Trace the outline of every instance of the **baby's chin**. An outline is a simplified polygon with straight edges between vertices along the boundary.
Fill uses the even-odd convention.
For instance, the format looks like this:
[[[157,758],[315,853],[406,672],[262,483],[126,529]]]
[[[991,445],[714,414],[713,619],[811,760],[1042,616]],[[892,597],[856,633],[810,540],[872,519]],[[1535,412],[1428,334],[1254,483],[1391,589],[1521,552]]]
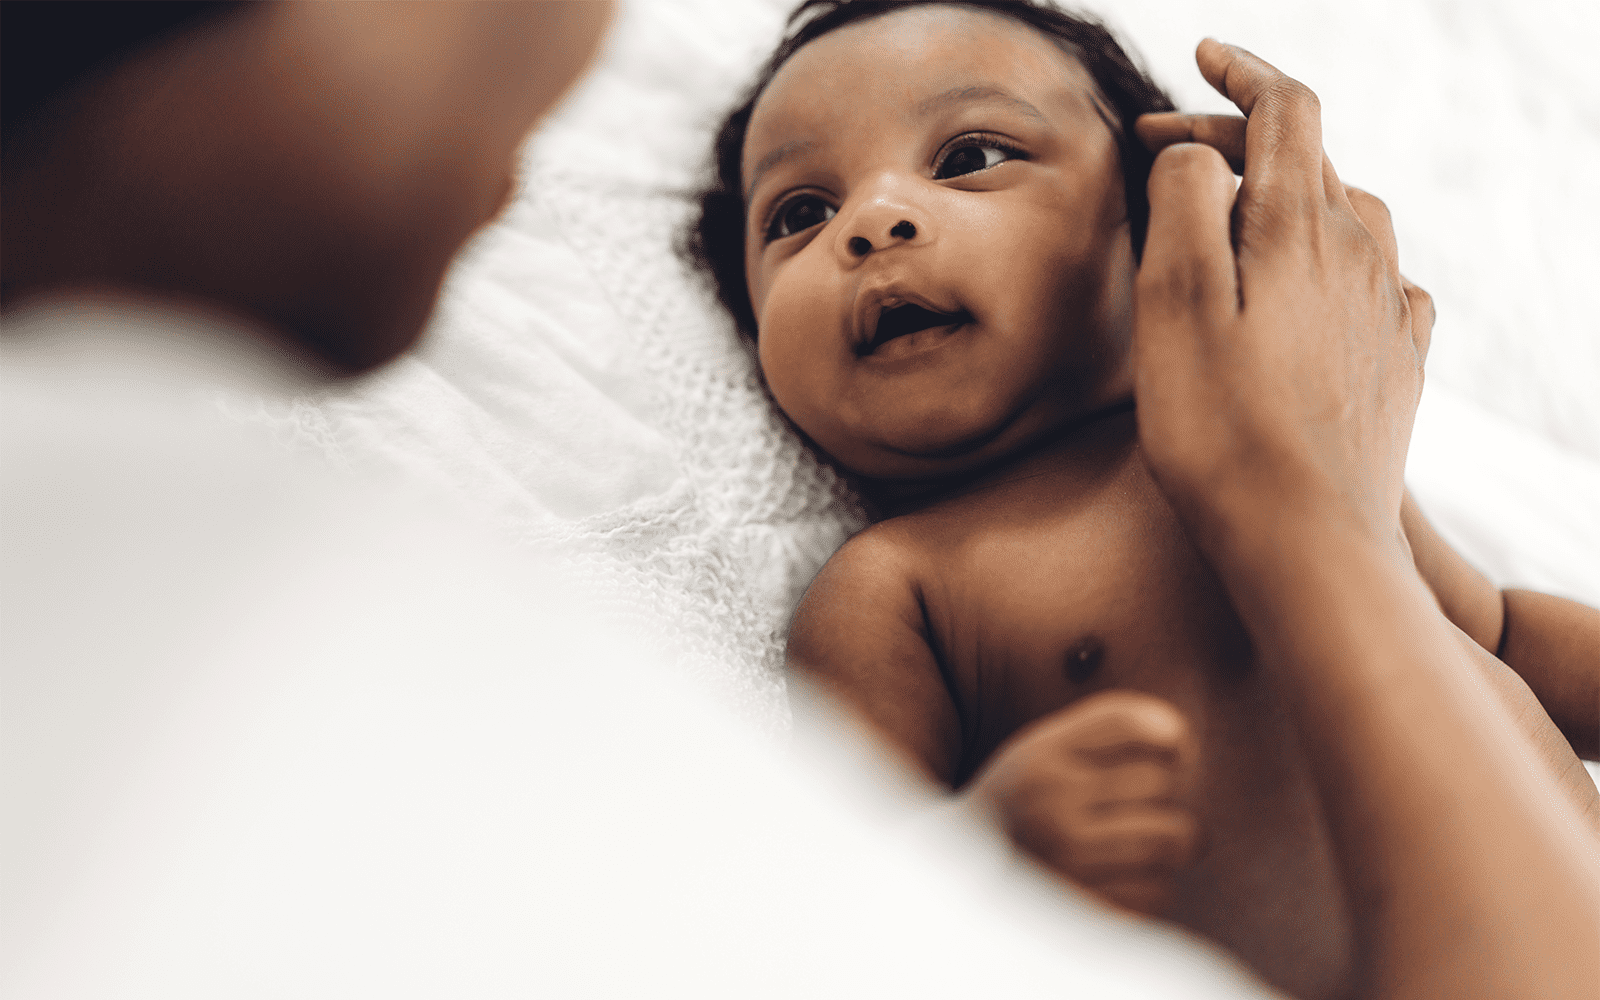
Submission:
[[[1033,452],[1032,441],[1003,445],[992,440],[989,445],[970,448],[955,445],[947,446],[955,454],[909,455],[895,453],[875,456],[873,460],[839,464],[853,476],[856,487],[874,510],[876,517],[891,517],[911,512],[982,481],[1007,466],[1017,457]]]
[[[942,484],[970,482],[1042,447],[1060,442],[1105,419],[1133,410],[1132,388],[1119,379],[1090,398],[1028,408],[1010,418],[962,433],[938,432],[933,428],[920,428],[898,436],[887,435],[871,443],[858,441],[836,451],[823,447],[833,461],[866,485],[893,494],[936,488]]]
[[[856,476],[875,481],[911,483],[963,476],[1002,461],[1051,432],[1051,426],[1030,413],[972,428],[954,429],[947,424],[929,421],[927,426],[883,434],[872,441],[854,441],[842,447],[825,448],[837,463]]]

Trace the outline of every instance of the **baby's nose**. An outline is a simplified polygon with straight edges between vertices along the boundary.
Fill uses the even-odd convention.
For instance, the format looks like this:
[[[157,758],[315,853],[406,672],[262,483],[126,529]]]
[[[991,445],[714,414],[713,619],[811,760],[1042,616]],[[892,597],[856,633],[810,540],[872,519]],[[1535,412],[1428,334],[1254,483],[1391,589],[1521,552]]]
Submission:
[[[848,241],[849,250],[855,257],[864,257],[873,251],[896,241],[909,241],[917,236],[917,226],[909,220],[901,219],[888,229],[887,235],[876,245],[867,237],[859,235],[853,236]]]

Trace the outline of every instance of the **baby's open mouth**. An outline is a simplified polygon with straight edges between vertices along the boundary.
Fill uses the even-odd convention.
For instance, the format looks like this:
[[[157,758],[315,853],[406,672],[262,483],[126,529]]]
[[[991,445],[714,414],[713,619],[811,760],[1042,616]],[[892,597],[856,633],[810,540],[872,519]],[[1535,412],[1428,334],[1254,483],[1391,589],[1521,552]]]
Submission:
[[[872,337],[862,353],[871,354],[882,345],[892,340],[932,328],[961,325],[972,321],[973,317],[964,310],[952,313],[937,312],[915,304],[907,303],[883,310],[879,317]]]

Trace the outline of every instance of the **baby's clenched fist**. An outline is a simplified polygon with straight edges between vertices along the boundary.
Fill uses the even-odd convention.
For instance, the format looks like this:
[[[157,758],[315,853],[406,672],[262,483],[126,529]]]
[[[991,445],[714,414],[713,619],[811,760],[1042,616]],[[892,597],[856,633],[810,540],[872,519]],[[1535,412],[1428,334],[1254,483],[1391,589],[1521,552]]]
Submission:
[[[1113,690],[1096,694],[1036,721],[1004,743],[974,782],[974,794],[996,812],[1001,824],[1018,846],[1079,886],[1131,911],[1160,916],[1174,901],[1176,876],[1195,859],[1200,837],[1194,814],[1183,802],[1193,767],[1194,753],[1187,722],[1169,702],[1139,692]]]

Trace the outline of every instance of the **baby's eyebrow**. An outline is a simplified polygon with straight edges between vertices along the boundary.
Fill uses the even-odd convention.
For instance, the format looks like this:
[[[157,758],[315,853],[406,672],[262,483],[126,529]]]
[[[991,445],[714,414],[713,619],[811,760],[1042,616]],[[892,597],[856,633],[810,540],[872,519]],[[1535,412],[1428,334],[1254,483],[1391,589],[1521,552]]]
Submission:
[[[769,152],[759,160],[752,172],[752,177],[744,192],[744,200],[748,202],[751,194],[764,174],[790,156],[814,147],[817,144],[809,140],[796,140],[784,144]]]
[[[956,87],[924,99],[915,106],[914,113],[919,117],[925,117],[953,104],[998,101],[1011,105],[1024,114],[1042,123],[1045,117],[1033,104],[997,86],[986,84],[968,84]],[[751,180],[745,187],[743,195],[746,203],[765,173],[792,155],[814,148],[817,144],[810,140],[795,140],[779,146],[762,157],[752,171]]]
[[[954,104],[996,100],[1012,105],[1024,114],[1040,122],[1044,122],[1044,116],[1033,104],[999,87],[985,84],[959,86],[924,99],[915,107],[915,114],[924,117]]]

